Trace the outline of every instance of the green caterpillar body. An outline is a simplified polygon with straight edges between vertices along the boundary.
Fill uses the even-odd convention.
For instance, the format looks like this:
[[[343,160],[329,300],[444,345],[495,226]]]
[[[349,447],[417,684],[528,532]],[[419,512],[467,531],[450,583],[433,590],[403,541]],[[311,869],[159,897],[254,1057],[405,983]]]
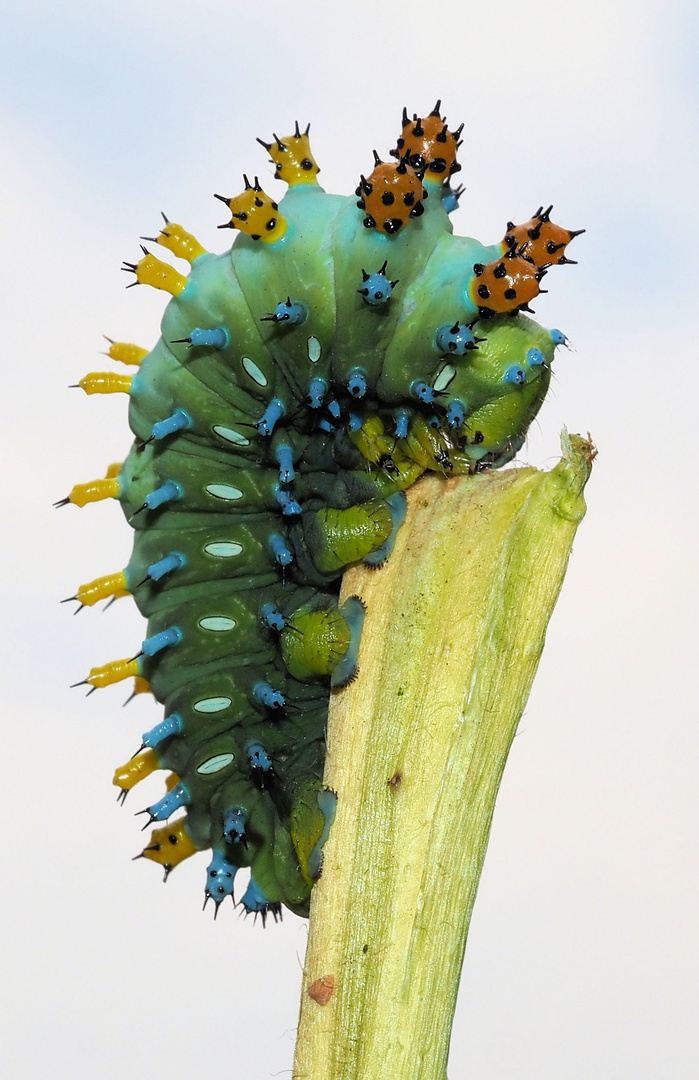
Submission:
[[[449,132],[437,105],[428,118],[404,117],[394,165],[378,161],[351,198],[327,194],[318,184],[307,131],[265,145],[289,191],[277,205],[255,182],[227,203],[238,235],[229,252],[213,256],[179,226],[167,222],[156,242],[192,263],[187,279],[146,250],[139,264],[126,264],[139,281],[170,291],[159,340],[151,352],[112,342],[110,356],[140,366],[132,380],[99,372],[80,382],[87,393],[127,390],[134,444],[124,464],[101,481],[75,487],[66,501],[78,503],[116,496],[135,531],[132,558],[124,571],[81,587],[74,598],[87,605],[107,595],[132,594],[149,627],[139,656],[92,670],[85,682],[94,688],[131,675],[164,706],[164,720],[144,735],[141,750],[114,776],[123,796],[156,767],[168,771],[165,796],[142,812],[159,824],[142,854],[169,870],[197,850],[212,849],[205,893],[217,906],[231,895],[237,869],[249,865],[252,876],[241,901],[247,911],[278,915],[281,904],[305,915],[334,811],[334,795],[322,786],[328,695],[355,678],[364,609],[358,597],[337,606],[343,568],[360,560],[379,566],[388,556],[405,513],[404,491],[427,469],[451,475],[503,465],[515,455],[548,390],[555,347],[566,339],[523,315],[551,261],[566,262],[565,247],[574,234],[550,223],[549,211],[540,210],[526,226],[507,225],[511,236],[491,247],[453,234],[448,215],[460,195],[450,187],[460,132]]]

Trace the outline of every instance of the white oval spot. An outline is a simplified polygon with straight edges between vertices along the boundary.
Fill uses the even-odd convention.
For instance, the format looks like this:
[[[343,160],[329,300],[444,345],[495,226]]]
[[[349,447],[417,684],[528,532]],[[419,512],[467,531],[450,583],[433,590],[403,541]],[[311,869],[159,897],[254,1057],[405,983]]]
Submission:
[[[204,549],[209,555],[220,558],[227,558],[236,556],[242,553],[243,549],[242,545],[236,542],[213,542],[206,545]]]
[[[194,703],[193,709],[200,713],[215,713],[223,711],[229,707],[231,703],[231,699],[225,696],[202,699]]]
[[[250,357],[244,356],[242,359],[242,365],[247,374],[259,385],[263,387],[267,386],[268,380],[264,374],[258,366]]]
[[[230,618],[222,616],[212,616],[203,618],[199,621],[199,625],[202,629],[219,632],[232,630],[236,625],[236,621]]]
[[[243,492],[239,489],[232,486],[221,484],[211,484],[206,486],[206,491],[213,496],[220,499],[228,501],[235,501],[243,498]]]
[[[454,366],[450,364],[446,364],[437,375],[434,382],[433,387],[435,391],[443,391],[452,381],[456,374],[456,370]]]
[[[215,756],[202,763],[197,769],[198,774],[209,775],[219,772],[228,766],[234,759],[233,753],[224,753]]]
[[[249,439],[240,433],[234,430],[221,425],[214,425],[213,428],[214,433],[226,441],[237,445],[244,446],[249,445]]]
[[[314,336],[309,336],[307,343],[307,348],[309,360],[313,363],[317,363],[321,357],[321,345],[318,339]]]

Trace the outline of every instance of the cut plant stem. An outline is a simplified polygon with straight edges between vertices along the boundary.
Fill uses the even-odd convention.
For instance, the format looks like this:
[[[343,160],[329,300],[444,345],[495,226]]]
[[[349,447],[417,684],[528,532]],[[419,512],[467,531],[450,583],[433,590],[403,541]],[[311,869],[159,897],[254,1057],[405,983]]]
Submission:
[[[335,694],[331,703],[325,781],[338,795],[337,815],[325,847],[323,873],[313,892],[294,1073],[295,1080],[444,1080],[454,1011],[468,929],[504,765],[538,665],[547,625],[562,583],[576,529],[585,512],[583,491],[595,452],[590,441],[562,433],[563,458],[551,472],[522,468],[446,480],[432,475],[408,492],[409,512],[389,561],[380,571],[358,566],[344,575],[343,596],[360,594],[367,606],[360,656],[360,676],[352,686]]]

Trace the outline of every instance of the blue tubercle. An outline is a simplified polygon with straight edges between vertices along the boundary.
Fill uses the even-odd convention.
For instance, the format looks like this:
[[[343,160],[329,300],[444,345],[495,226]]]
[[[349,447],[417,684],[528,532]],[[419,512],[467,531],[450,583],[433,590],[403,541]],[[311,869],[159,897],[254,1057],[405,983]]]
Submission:
[[[159,800],[146,809],[150,816],[150,820],[147,824],[152,820],[161,821],[166,820],[177,810],[188,805],[190,801],[190,793],[186,786],[181,782],[177,784]]]
[[[410,387],[411,392],[417,399],[425,404],[433,404],[435,400],[435,392],[433,387],[421,380],[415,380]]]
[[[459,399],[454,398],[448,403],[446,414],[447,422],[450,427],[459,428],[464,425],[465,413],[465,404]]]
[[[477,348],[476,338],[469,326],[458,322],[451,324],[444,324],[437,331],[435,335],[435,343],[441,352],[459,356],[465,355],[467,351]]]
[[[518,385],[523,385],[526,380],[526,374],[524,370],[521,366],[515,364],[510,366],[506,371],[503,377],[503,381],[507,383],[512,383]]]
[[[395,428],[395,434],[397,439],[403,439],[407,437],[409,421],[412,414],[412,410],[405,408],[399,408],[394,412]]]
[[[142,735],[142,743],[143,747],[154,748],[167,738],[172,736],[181,734],[183,729],[183,724],[180,714],[173,713],[151,729]]]
[[[184,566],[186,562],[185,556],[179,552],[172,552],[156,562],[149,565],[146,571],[147,576],[152,580],[156,582],[169,573]]]
[[[561,345],[566,343],[568,339],[560,330],[556,329],[551,329],[550,334],[551,338],[556,346]]]
[[[397,284],[397,280],[392,282],[386,277],[386,261],[378,272],[369,274],[362,268],[362,286],[357,290],[367,304],[374,306],[380,306],[384,304],[391,298],[393,287]]]
[[[286,516],[296,516],[302,514],[302,509],[300,505],[296,500],[292,498],[289,492],[279,487],[275,487],[274,496],[282,509],[282,513]]]
[[[241,842],[247,848],[246,829],[248,815],[245,809],[240,806],[235,806],[227,810],[224,816],[223,827],[223,836],[227,843],[232,844]]]
[[[215,851],[213,857],[207,869],[207,878],[205,892],[205,905],[209,898],[213,899],[216,905],[216,910],[226,896],[233,896],[233,888],[237,867],[227,861],[221,853]]]
[[[176,432],[193,427],[193,421],[187,412],[182,409],[177,409],[167,418],[153,424],[151,431],[151,439],[158,440]]]
[[[341,415],[341,407],[339,403],[336,399],[332,399],[326,403],[326,407],[331,416],[335,419],[339,419]]]
[[[534,346],[527,351],[526,357],[527,361],[530,366],[537,366],[545,364],[545,358],[543,352]]]
[[[359,368],[354,368],[349,374],[347,381],[347,388],[349,392],[354,398],[359,399],[363,398],[367,392],[368,386],[365,372]]]
[[[183,636],[181,629],[177,626],[173,626],[151,636],[143,641],[141,647],[144,654],[149,657],[154,655],[165,648],[175,646],[181,643]]]
[[[290,326],[300,325],[305,321],[307,314],[305,306],[299,302],[292,302],[290,296],[287,299],[278,303],[270,316],[266,316],[263,321],[271,321],[275,323],[281,323]]]
[[[284,415],[285,409],[283,402],[279,398],[274,398],[270,402],[261,418],[257,421],[255,425],[260,435],[267,436],[271,435],[278,420]]]
[[[280,482],[284,484],[291,483],[295,477],[295,473],[293,461],[293,452],[290,446],[286,444],[281,444],[276,447],[275,454],[276,459],[279,465],[279,476]]]
[[[283,708],[286,703],[284,695],[279,691],[272,688],[268,682],[258,681],[253,688],[253,696],[259,703],[268,708],[273,709]]]
[[[279,632],[281,632],[287,624],[287,620],[279,610],[272,603],[264,603],[260,610],[260,617],[262,622],[270,629]]]
[[[247,752],[251,770],[262,774],[274,771],[272,761],[269,755],[260,742],[253,742],[248,745]]]
[[[229,345],[230,341],[230,336],[227,330],[223,327],[211,329],[194,328],[186,339],[192,347],[209,347],[217,350],[221,350]]]
[[[460,196],[463,192],[463,186],[453,190],[447,183],[442,187],[442,205],[447,214],[451,214],[458,208]]]
[[[318,377],[313,377],[310,381],[307,393],[307,403],[313,409],[317,409],[321,407],[325,396],[328,390],[328,384],[325,379]]]
[[[363,423],[363,415],[355,413],[350,413],[348,423],[349,432],[355,432],[361,430]]]
[[[285,567],[291,564],[293,560],[293,555],[284,539],[279,533],[275,533],[270,536],[270,546],[275,559],[280,566]]]
[[[182,487],[175,481],[168,480],[159,487],[145,496],[144,501],[144,505],[148,510],[153,510],[167,502],[181,499],[184,493]]]

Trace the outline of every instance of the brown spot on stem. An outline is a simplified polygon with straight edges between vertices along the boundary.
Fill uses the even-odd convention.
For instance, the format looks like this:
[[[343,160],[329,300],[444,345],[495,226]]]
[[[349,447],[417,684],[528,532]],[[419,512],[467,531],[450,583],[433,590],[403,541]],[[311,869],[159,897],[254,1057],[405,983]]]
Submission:
[[[328,1003],[334,992],[335,986],[335,975],[329,974],[321,977],[313,982],[308,989],[308,995],[320,1005],[324,1006]]]
[[[390,787],[395,791],[399,788],[402,782],[402,775],[400,772],[396,772],[387,782]]]

